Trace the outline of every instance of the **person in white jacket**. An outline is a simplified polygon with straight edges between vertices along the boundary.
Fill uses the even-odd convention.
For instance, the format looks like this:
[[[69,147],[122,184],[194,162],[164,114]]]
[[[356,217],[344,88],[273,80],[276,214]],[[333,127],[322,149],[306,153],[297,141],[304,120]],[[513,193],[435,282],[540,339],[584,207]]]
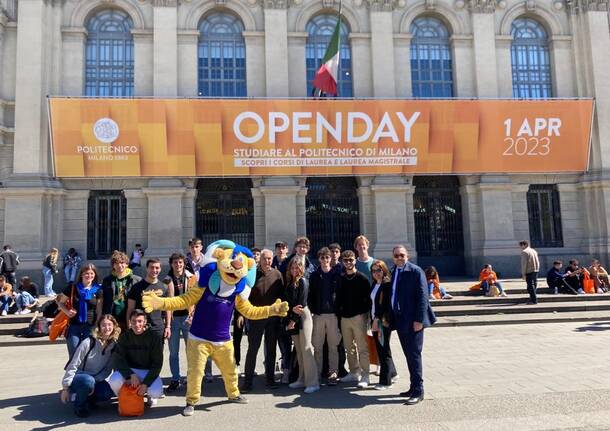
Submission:
[[[521,273],[526,282],[528,292],[530,296],[530,300],[529,304],[537,304],[537,296],[536,292],[537,286],[537,278],[540,267],[538,256],[538,252],[530,247],[528,240],[524,240],[519,243],[521,250]]]
[[[62,380],[62,388],[60,392],[61,402],[66,403],[72,401],[76,415],[80,417],[87,417],[90,413],[90,406],[96,402],[109,400],[114,394],[106,379],[110,376],[112,369],[112,354],[121,331],[116,319],[111,315],[107,314],[100,319],[91,336],[82,340],[65,368],[65,373]]]

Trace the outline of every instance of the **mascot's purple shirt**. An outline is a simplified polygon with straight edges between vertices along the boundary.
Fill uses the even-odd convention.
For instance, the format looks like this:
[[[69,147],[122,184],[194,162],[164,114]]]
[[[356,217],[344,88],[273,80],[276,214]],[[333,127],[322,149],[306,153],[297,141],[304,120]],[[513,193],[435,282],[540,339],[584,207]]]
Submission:
[[[189,332],[196,337],[211,342],[225,342],[231,340],[230,329],[230,324],[235,304],[236,297],[243,289],[246,283],[245,279],[240,280],[235,287],[235,291],[229,297],[221,297],[213,293],[209,285],[213,274],[217,269],[217,265],[213,263],[205,266],[200,269],[199,286],[205,289],[203,296],[196,306],[192,324]]]

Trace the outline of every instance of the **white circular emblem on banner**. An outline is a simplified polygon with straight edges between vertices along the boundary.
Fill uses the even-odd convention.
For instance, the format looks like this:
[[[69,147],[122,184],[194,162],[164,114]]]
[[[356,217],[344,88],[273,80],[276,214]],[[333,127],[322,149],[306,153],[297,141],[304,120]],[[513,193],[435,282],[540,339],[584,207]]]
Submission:
[[[110,144],[114,142],[119,136],[119,127],[117,123],[113,120],[109,118],[101,118],[94,124],[93,129],[94,134],[97,139],[101,142],[106,144]]]

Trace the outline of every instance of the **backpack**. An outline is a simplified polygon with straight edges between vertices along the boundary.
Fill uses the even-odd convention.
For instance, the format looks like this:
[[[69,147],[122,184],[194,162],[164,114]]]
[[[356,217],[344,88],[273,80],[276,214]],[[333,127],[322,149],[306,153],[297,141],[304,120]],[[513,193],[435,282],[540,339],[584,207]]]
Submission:
[[[44,317],[52,319],[53,318],[59,313],[59,309],[56,301],[54,300],[49,300],[40,306],[40,309]]]
[[[25,332],[21,336],[25,338],[32,338],[43,337],[48,336],[49,326],[46,318],[41,314],[37,314],[33,318]]]

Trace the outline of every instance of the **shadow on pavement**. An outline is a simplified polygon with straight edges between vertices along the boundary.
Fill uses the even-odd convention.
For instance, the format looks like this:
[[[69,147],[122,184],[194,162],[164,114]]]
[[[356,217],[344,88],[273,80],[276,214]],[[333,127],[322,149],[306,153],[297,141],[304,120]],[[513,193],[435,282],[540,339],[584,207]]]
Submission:
[[[358,409],[373,405],[391,405],[389,404],[401,405],[405,403],[406,399],[398,396],[397,392],[388,392],[384,393],[378,392],[371,388],[363,390],[354,388],[338,387],[337,390],[332,390],[332,395],[328,389],[312,394],[300,394],[293,401],[277,403],[275,407],[283,409],[289,409],[299,407],[318,409]],[[378,396],[370,396],[375,393]],[[366,392],[369,396],[364,395]]]
[[[574,332],[596,332],[610,330],[610,321],[606,321],[608,322],[594,322],[578,328],[574,329]]]

